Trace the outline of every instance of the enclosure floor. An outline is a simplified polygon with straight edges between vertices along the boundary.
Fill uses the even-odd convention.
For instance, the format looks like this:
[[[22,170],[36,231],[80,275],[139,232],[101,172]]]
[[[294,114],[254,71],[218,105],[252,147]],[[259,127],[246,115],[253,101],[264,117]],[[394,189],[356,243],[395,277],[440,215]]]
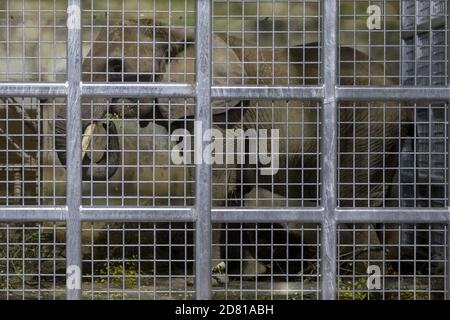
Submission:
[[[140,299],[147,300],[156,299],[160,300],[171,299],[178,299],[183,300],[195,298],[195,287],[191,281],[185,281],[185,279],[158,279],[158,284],[154,285],[144,285],[124,286],[112,283],[83,283],[83,299],[123,299],[127,300]],[[317,299],[319,292],[319,287],[317,282],[309,281],[306,283],[299,282],[265,281],[231,281],[227,284],[222,286],[213,286],[213,299],[313,299]],[[63,283],[57,285],[41,283],[41,290],[29,288],[24,290],[18,288],[9,290],[8,297],[5,290],[0,290],[0,299],[61,299],[65,299],[65,284]]]
[[[83,282],[83,299],[108,300],[134,300],[138,299],[145,300],[184,300],[195,299],[195,287],[190,279],[176,278],[172,279],[158,279],[157,285],[122,285],[111,283],[89,283]],[[280,299],[301,300],[317,300],[320,296],[320,284],[315,281],[307,281],[303,282],[263,281],[231,281],[227,284],[222,286],[212,286],[212,299],[245,300],[259,299],[264,300]],[[442,299],[444,292],[443,288],[431,290],[429,285],[414,284],[414,279],[402,279],[402,285],[392,279],[385,281],[384,290],[376,291],[371,291],[370,295],[365,287],[340,288],[339,299],[387,299]],[[38,299],[56,299],[61,300],[65,299],[65,284],[61,282],[55,286],[51,283],[40,282],[40,290],[33,288],[0,289],[0,299],[20,300],[27,299],[33,300]]]

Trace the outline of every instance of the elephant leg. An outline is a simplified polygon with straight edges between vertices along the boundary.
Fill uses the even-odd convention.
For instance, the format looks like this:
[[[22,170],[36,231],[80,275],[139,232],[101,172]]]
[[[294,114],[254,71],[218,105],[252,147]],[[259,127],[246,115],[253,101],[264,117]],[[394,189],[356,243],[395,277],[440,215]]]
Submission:
[[[212,229],[213,227],[212,236],[212,248],[211,261],[212,275],[213,273],[212,282],[212,286],[220,286],[225,285],[228,281],[228,277],[226,273],[226,264],[222,258],[221,251],[221,246],[223,246],[222,239],[224,239],[222,232],[223,224],[213,224]]]

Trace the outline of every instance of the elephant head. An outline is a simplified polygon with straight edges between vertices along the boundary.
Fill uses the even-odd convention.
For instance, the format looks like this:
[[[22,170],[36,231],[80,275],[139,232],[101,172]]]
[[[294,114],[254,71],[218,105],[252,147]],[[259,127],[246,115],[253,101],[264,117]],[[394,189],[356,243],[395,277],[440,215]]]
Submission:
[[[87,82],[153,82],[162,80],[167,61],[174,57],[186,46],[186,42],[191,36],[183,30],[171,29],[165,26],[161,26],[148,19],[126,20],[121,23],[107,28],[106,26],[97,31],[91,40],[92,46],[85,49],[82,68],[82,81]],[[93,164],[92,168],[86,165],[93,161],[84,156],[83,163],[88,168],[83,171],[83,179],[105,180],[116,172],[120,159],[119,144],[114,123],[103,120],[108,112],[118,114],[120,118],[138,118],[148,120],[140,122],[145,124],[154,117],[154,99],[148,98],[137,99],[133,98],[113,97],[107,107],[103,99],[95,98],[92,103],[83,104],[81,108],[82,128],[83,133],[93,120],[103,124],[108,135],[107,150],[102,158]],[[66,124],[64,112],[57,112],[55,126],[55,144],[58,157],[62,164],[66,166]]]
[[[216,86],[238,86],[243,84],[243,79],[247,78],[247,73],[243,67],[243,63],[241,59],[225,40],[218,36],[213,35],[213,61],[212,68],[213,84]],[[196,53],[195,46],[191,45],[178,52],[174,59],[167,61],[164,67],[165,72],[162,76],[162,82],[174,82],[179,83],[195,81],[195,55]],[[196,102],[192,99],[187,99],[187,106],[183,108],[170,109],[169,98],[159,99],[159,109],[163,118],[174,120],[194,116],[195,112],[194,106]],[[212,114],[217,115],[231,112],[228,107],[234,107],[240,105],[240,100],[213,100],[211,104]],[[184,98],[170,99],[171,103],[182,105],[184,102]]]

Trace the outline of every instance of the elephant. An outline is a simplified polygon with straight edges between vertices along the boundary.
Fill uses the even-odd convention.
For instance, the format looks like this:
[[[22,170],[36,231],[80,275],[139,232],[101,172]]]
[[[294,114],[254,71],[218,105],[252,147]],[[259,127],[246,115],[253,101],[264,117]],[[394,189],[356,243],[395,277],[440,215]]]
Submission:
[[[282,100],[264,101],[215,100],[212,105],[213,123],[221,130],[238,127],[244,130],[278,129],[279,133],[279,169],[276,174],[268,176],[260,175],[259,166],[246,164],[242,167],[217,167],[221,173],[213,194],[220,193],[215,198],[221,200],[228,199],[228,193],[237,195],[237,205],[242,206],[258,205],[259,199],[254,202],[244,200],[256,188],[261,188],[273,194],[275,198],[282,197],[288,200],[299,194],[304,198],[312,198],[319,193],[318,170],[304,170],[318,168],[319,158],[319,130],[321,110],[317,102],[294,100],[287,102]],[[195,54],[193,36],[188,30],[164,27],[149,19],[123,21],[123,26],[104,27],[98,32],[82,63],[83,81],[112,82],[194,82]],[[213,84],[234,86],[243,85],[320,85],[320,53],[317,42],[289,48],[255,47],[255,43],[250,43],[238,36],[216,33],[213,37]],[[94,160],[87,152],[83,158],[83,180],[105,181],[123,174],[121,170],[121,154],[124,150],[117,137],[117,123],[105,119],[111,114],[118,114],[121,119],[136,119],[140,130],[155,124],[164,126],[168,134],[194,116],[194,108],[190,106],[192,101],[183,99],[148,98],[136,99],[116,97],[108,105],[100,98],[91,99],[91,103],[83,103],[81,109],[83,133],[92,124],[108,133],[105,152]],[[356,165],[343,154],[359,150],[367,150],[358,154],[355,162],[365,164],[367,168],[382,167],[385,163],[392,167],[397,160],[394,155],[385,160],[384,154],[390,154],[399,149],[399,139],[383,139],[383,137],[399,137],[398,127],[404,122],[404,114],[389,103],[373,102],[371,108],[344,108],[353,105],[347,101],[339,105],[339,167],[351,167]],[[391,169],[380,179],[375,170],[360,170],[354,180],[360,187],[352,189],[340,187],[339,206],[382,206],[385,193],[384,182],[389,183],[394,173]],[[354,64],[340,64],[339,83],[345,85],[396,85],[391,79],[384,79],[384,65],[370,62],[367,55],[349,47],[341,47],[340,52],[341,60],[354,61],[358,65],[355,76],[346,77],[347,71],[353,72]],[[56,116],[55,127],[55,146],[59,160],[66,165],[66,130],[65,113],[62,109]],[[173,103],[188,106],[183,109],[168,107]],[[339,175],[339,181],[346,181],[342,170]],[[354,139],[355,143],[347,143],[354,137],[364,137],[368,139]],[[231,181],[229,190],[223,187],[227,181]],[[217,201],[215,205],[228,205],[223,201]],[[349,203],[346,198],[356,199],[355,203]],[[166,195],[168,191],[161,186],[161,192]],[[370,123],[370,133],[364,124]],[[365,201],[369,193],[372,202]],[[299,184],[298,181],[308,181],[308,184]],[[376,181],[370,187],[368,181]],[[295,200],[290,206],[298,206]],[[370,141],[368,137],[379,137]],[[281,198],[275,203],[281,205]]]
[[[174,206],[191,205],[193,197],[192,179],[194,174],[193,167],[178,166],[171,163],[171,151],[174,145],[169,136],[166,128],[154,123],[150,123],[143,128],[139,126],[137,119],[115,119],[109,121],[114,125],[121,136],[119,149],[122,156],[116,171],[107,181],[87,182],[82,184],[85,205],[134,206]],[[168,231],[146,234],[145,243],[153,243],[157,244],[154,248],[143,252],[146,258],[155,260],[154,269],[159,274],[176,273],[183,273],[186,266],[192,268],[192,262],[185,263],[186,260],[192,261],[193,250],[191,245],[186,250],[180,245],[193,242],[192,234],[184,231],[185,225],[181,223],[158,222],[154,224],[150,223],[140,223],[139,228],[146,229],[171,230],[170,235]],[[106,129],[97,125],[93,131],[93,137],[86,151],[88,157],[95,159],[102,157],[102,150],[108,141]],[[84,250],[83,254],[96,256],[96,258],[106,258],[104,250],[99,250],[90,244],[105,242],[106,233],[98,232],[93,234],[89,229],[83,235]],[[136,243],[135,233],[127,232],[125,242],[130,243]],[[94,222],[92,227],[99,231],[108,225],[102,222]],[[110,241],[123,241],[122,235],[118,235],[118,239],[113,238],[118,234],[109,234]],[[130,255],[137,254],[132,245],[126,254]],[[120,255],[120,252],[115,252],[113,247],[110,256]],[[139,227],[132,223],[126,227]],[[167,250],[169,244],[174,245],[171,250]],[[88,271],[91,267],[88,263],[85,267]],[[122,224],[116,227],[124,227]]]
[[[139,21],[133,20],[125,20],[123,27],[116,27],[104,28],[96,32],[94,43],[85,56],[82,66],[83,75],[82,80],[86,82],[92,81],[99,82],[192,82],[194,71],[189,68],[195,57],[193,46],[193,35],[185,30],[175,29],[170,30],[148,19],[143,19]],[[146,98],[136,99],[124,98],[114,98],[107,107],[104,99],[94,98],[91,103],[82,104],[81,111],[83,133],[91,123],[105,118],[107,114],[118,114],[120,118],[139,118],[141,126],[145,126],[152,120],[169,128],[166,118],[170,117],[174,119],[190,117],[194,115],[190,99],[170,99],[162,98],[158,99]],[[108,163],[102,158],[90,172],[83,172],[83,179],[104,180],[113,176],[117,168],[118,155],[114,152],[109,152]],[[65,134],[66,130],[65,113],[63,109],[56,114],[55,129],[55,145],[59,159],[64,166],[66,164],[65,145]],[[184,57],[188,58],[187,62],[188,66],[182,73],[174,73],[170,71],[174,64],[182,65],[185,61]],[[225,109],[225,102],[214,103],[215,113],[223,113]],[[233,61],[238,59],[229,48],[223,54],[222,61],[227,57]],[[215,72],[219,74],[225,74],[228,66],[223,63],[214,68]],[[111,134],[108,150],[113,150],[117,143],[115,135]],[[181,101],[183,105],[185,100],[187,104],[187,109],[168,107]],[[236,84],[241,81],[236,77],[231,82],[225,79],[230,84]],[[223,46],[223,40],[217,38],[215,42]],[[172,130],[176,129],[176,125],[171,125]],[[113,134],[114,128],[108,128]],[[108,171],[101,167],[109,167]],[[236,104],[240,101],[230,101]],[[123,46],[124,41],[129,45]]]
[[[97,125],[91,124],[85,129],[84,136],[91,135],[91,139],[84,149],[85,155],[83,165],[83,170],[105,157],[105,149],[112,140],[117,140],[118,145],[115,151],[120,155],[115,172],[106,181],[98,180],[82,181],[83,206],[140,206],[144,207],[179,206],[194,206],[194,189],[195,169],[194,165],[175,164],[173,160],[173,155],[177,141],[171,137],[165,127],[153,122],[144,127],[139,127],[139,119],[108,119],[99,121]],[[169,222],[159,222],[154,224],[140,223],[141,228],[155,228],[162,231],[156,233],[156,237],[145,238],[145,242],[158,244],[152,254],[158,274],[165,274],[169,271],[173,274],[186,272],[185,267],[192,269],[193,254],[192,247],[192,232],[180,231],[186,228],[185,223]],[[92,228],[87,228],[83,233],[83,254],[87,256],[93,255],[100,258],[107,253],[94,244],[104,243],[106,232],[98,232],[108,226],[122,228],[123,224],[118,224],[102,222],[92,222]],[[220,170],[220,166],[215,166],[217,170],[213,176],[213,182],[215,186],[212,190],[215,205],[223,205],[229,191],[233,188],[235,177],[233,171]],[[63,198],[65,194],[65,188],[61,186],[47,191],[57,198]],[[65,181],[65,170],[58,165],[54,178],[59,181]],[[108,128],[114,128],[115,135],[121,139],[111,139]],[[171,250],[167,250],[169,244],[176,245]],[[119,239],[110,241],[124,241],[119,234]],[[64,234],[59,232],[58,237],[64,238]],[[88,263],[85,267],[88,271],[91,266]],[[228,184],[228,189],[221,187]],[[110,255],[114,256],[115,252],[111,251]],[[188,244],[187,251],[183,246]],[[126,238],[131,242],[136,240]],[[127,224],[128,227],[136,224]]]
[[[92,98],[83,100],[81,106],[83,141],[82,167],[83,171],[83,205],[138,206],[189,206],[193,205],[194,189],[192,183],[185,182],[194,180],[194,167],[173,166],[170,151],[174,144],[160,145],[165,141],[170,141],[168,130],[176,128],[165,120],[164,112],[175,113],[181,109],[173,106],[179,103],[184,106],[188,106],[186,115],[191,116],[190,100],[168,99],[157,100],[148,98],[132,99],[115,98],[109,99]],[[171,31],[148,20],[142,20],[139,29],[137,21],[125,21],[126,32],[122,33],[119,28],[102,29],[96,32],[94,45],[90,48],[86,48],[82,65],[83,81],[107,81],[112,82],[127,81],[171,81],[163,78],[168,70],[168,55],[176,61],[177,54],[185,49],[187,39],[179,37],[186,36],[184,32]],[[215,205],[222,205],[235,186],[235,172],[220,169],[218,165],[213,176],[213,196]],[[66,165],[66,114],[63,107],[53,112],[55,140],[56,164]],[[60,183],[58,189],[48,188],[49,193],[59,198],[63,198],[66,189]],[[152,136],[155,132],[159,138],[154,137],[164,152],[152,151]],[[136,43],[137,32],[139,32],[139,47],[129,44],[122,53],[122,41]],[[65,181],[64,172],[57,169],[54,175],[58,175],[58,181]],[[140,53],[139,67],[133,58],[137,49]],[[137,157],[137,137],[144,137],[139,140],[141,153]],[[104,223],[95,223],[95,229],[103,228]],[[117,117],[128,124],[124,126],[120,120],[112,120],[111,116]],[[84,243],[89,243],[90,237],[83,237]],[[156,239],[154,240],[168,243],[169,239]],[[167,223],[158,225],[167,229]],[[152,61],[153,53],[158,58]],[[169,104],[174,108],[163,108]],[[99,59],[106,54],[109,58]],[[152,167],[158,167],[153,173]],[[90,135],[94,136],[89,139],[85,139]],[[172,244],[178,240],[172,239]],[[228,188],[222,187],[229,184]]]
[[[240,198],[239,206],[317,206],[318,202],[312,203],[306,200],[318,197],[319,140],[320,108],[316,101],[285,101],[281,100],[265,101],[249,100],[236,104],[236,102],[228,103],[228,113],[242,114],[241,119],[232,117],[231,126],[240,125],[244,130],[279,129],[279,171],[274,175],[261,175],[255,165],[246,165],[242,168],[243,180],[239,181],[244,190],[237,190],[237,194],[249,195],[257,188],[271,192],[257,192],[261,199],[256,198],[253,202]],[[388,137],[401,137],[405,132],[405,124],[411,115],[399,110],[398,103],[370,102],[353,103],[344,101],[340,103],[338,108],[339,130],[339,151],[338,160],[340,168],[353,168],[357,164],[368,169],[358,171],[358,175],[353,178],[355,187],[349,189],[345,183],[348,178],[345,170],[340,170],[338,175],[340,183],[337,206],[342,207],[374,207],[386,205],[385,197],[389,192],[385,186],[391,183],[395,174],[394,170],[388,170],[382,175],[377,174],[383,167],[390,168],[396,167],[399,158],[392,153],[400,151],[400,139],[388,139]],[[229,62],[231,72],[225,78],[233,79],[236,75],[232,72],[241,72],[241,80],[243,85],[320,85],[319,44],[315,43],[292,48],[264,48],[254,49],[242,39],[236,36],[222,35],[223,39],[227,44],[226,48],[233,48],[235,60]],[[385,77],[384,65],[371,62],[367,55],[350,47],[340,47],[340,61],[352,61],[352,63],[340,62],[338,82],[342,85],[389,85],[393,86],[397,84],[394,80]],[[360,242],[373,246],[379,244],[379,240],[375,232],[357,231],[356,236]],[[194,62],[188,59],[186,63],[169,62],[172,74],[183,74],[186,70],[193,71]],[[372,250],[371,257],[377,259],[382,253],[377,250]],[[344,155],[357,151],[354,162]],[[232,242],[238,242],[242,240],[233,240],[233,235],[228,234],[227,239]],[[269,205],[264,196],[270,199],[278,199]],[[342,243],[351,243],[351,239],[343,237]],[[220,114],[213,113],[213,120],[220,119]],[[355,76],[347,76],[354,73],[354,64],[358,65]],[[219,78],[213,69],[213,79]],[[220,113],[220,109],[213,105],[212,108]],[[369,225],[361,225],[361,229],[367,229]],[[194,50],[186,51],[193,57]],[[299,196],[306,201],[295,201]],[[246,270],[245,262],[242,268],[241,273]],[[174,79],[167,75],[162,79]],[[277,63],[272,62],[276,55]],[[251,244],[255,240],[247,239]],[[257,266],[257,270],[265,269]]]
[[[287,103],[281,100],[267,101],[215,100],[212,105],[213,120],[221,125],[221,129],[240,127],[245,130],[278,129],[280,161],[278,173],[272,176],[261,176],[254,166],[244,166],[244,175],[236,174],[236,187],[243,185],[248,186],[243,190],[226,190],[238,195],[245,195],[257,186],[288,199],[299,193],[305,198],[314,198],[318,193],[317,170],[304,170],[318,167],[318,126],[320,122],[320,108],[316,102],[292,100]],[[101,31],[83,66],[83,81],[132,81],[193,82],[195,72],[195,51],[190,34],[173,31],[161,27],[149,20],[140,21],[140,28],[135,20],[125,22],[126,29],[116,28]],[[316,85],[320,83],[319,45],[315,43],[291,48],[269,48],[249,49],[253,46],[237,36],[214,34],[213,39],[213,77],[215,85]],[[340,104],[339,113],[340,126],[339,131],[340,140],[339,145],[341,154],[352,152],[354,148],[360,150],[370,150],[371,154],[357,154],[357,161],[371,167],[379,167],[384,163],[392,165],[399,159],[385,159],[380,150],[387,154],[399,148],[398,143],[391,139],[384,141],[381,134],[387,137],[398,136],[397,125],[404,122],[404,115],[391,105],[378,102],[373,103],[370,111],[361,109],[354,113],[346,101]],[[140,108],[136,108],[136,99],[123,99],[120,108],[111,107],[110,112],[117,112],[121,118],[139,118],[144,125],[150,121],[156,121],[167,127],[169,133],[195,114],[189,99],[186,108],[169,108],[169,99],[160,98],[154,101],[143,98]],[[346,77],[347,71],[354,65],[341,63],[339,83],[345,85],[396,85],[391,79],[384,79],[384,65],[370,62],[366,54],[349,47],[341,47],[340,51],[341,61],[355,61],[358,65],[355,77]],[[371,204],[363,200],[369,193],[366,181],[380,179],[377,175],[360,172],[355,180],[361,186],[350,191],[343,187],[338,206],[352,206],[345,199],[354,197],[356,206],[381,206],[386,192],[381,182],[370,187]],[[355,144],[346,143],[346,138],[363,135],[368,136],[367,127],[357,125],[368,121],[372,121],[370,128],[372,136],[381,137],[368,143],[366,139],[355,139]],[[82,109],[83,118],[104,118],[107,108],[98,109],[92,108]],[[392,180],[393,171],[391,170],[382,177],[387,184]],[[340,166],[350,166],[345,157],[339,156]],[[109,175],[114,175],[116,163],[110,163]],[[135,43],[140,38],[139,45],[122,46],[122,42]],[[184,99],[170,99],[173,104],[183,104]],[[302,187],[297,181],[308,181],[309,188]],[[246,205],[242,197],[237,202],[242,206]],[[223,126],[223,118],[233,120]],[[58,142],[57,149],[64,149],[64,145]],[[86,120],[83,124],[83,130],[89,124]],[[340,175],[340,180],[345,182],[345,176]],[[62,125],[57,133],[63,134]],[[59,152],[58,157],[63,160],[64,156]],[[277,63],[272,62],[276,55]],[[137,60],[137,51],[141,59]],[[107,158],[114,160],[114,155]]]

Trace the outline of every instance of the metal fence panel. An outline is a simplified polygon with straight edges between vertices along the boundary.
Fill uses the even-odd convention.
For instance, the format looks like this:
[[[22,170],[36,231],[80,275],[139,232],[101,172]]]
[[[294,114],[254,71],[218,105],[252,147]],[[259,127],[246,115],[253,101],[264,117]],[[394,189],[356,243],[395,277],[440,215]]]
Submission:
[[[64,1],[24,0],[4,2],[0,9],[0,57],[6,61],[0,69],[0,195],[0,271],[0,294],[2,298],[61,298],[66,284],[66,299],[186,298],[387,299],[449,299],[449,231],[450,225],[448,151],[448,8],[445,1],[266,0],[252,1],[94,1],[72,0]],[[264,168],[258,161],[254,167],[202,163],[176,164],[172,160],[170,134],[176,129],[197,128],[199,133],[184,153],[200,158],[209,145],[202,137],[211,128],[271,129],[281,128],[283,166],[278,176],[264,180],[257,173]],[[367,268],[376,264],[385,276],[380,290],[366,288]],[[190,137],[185,132],[178,136],[185,143]],[[289,162],[300,154],[302,162]]]

